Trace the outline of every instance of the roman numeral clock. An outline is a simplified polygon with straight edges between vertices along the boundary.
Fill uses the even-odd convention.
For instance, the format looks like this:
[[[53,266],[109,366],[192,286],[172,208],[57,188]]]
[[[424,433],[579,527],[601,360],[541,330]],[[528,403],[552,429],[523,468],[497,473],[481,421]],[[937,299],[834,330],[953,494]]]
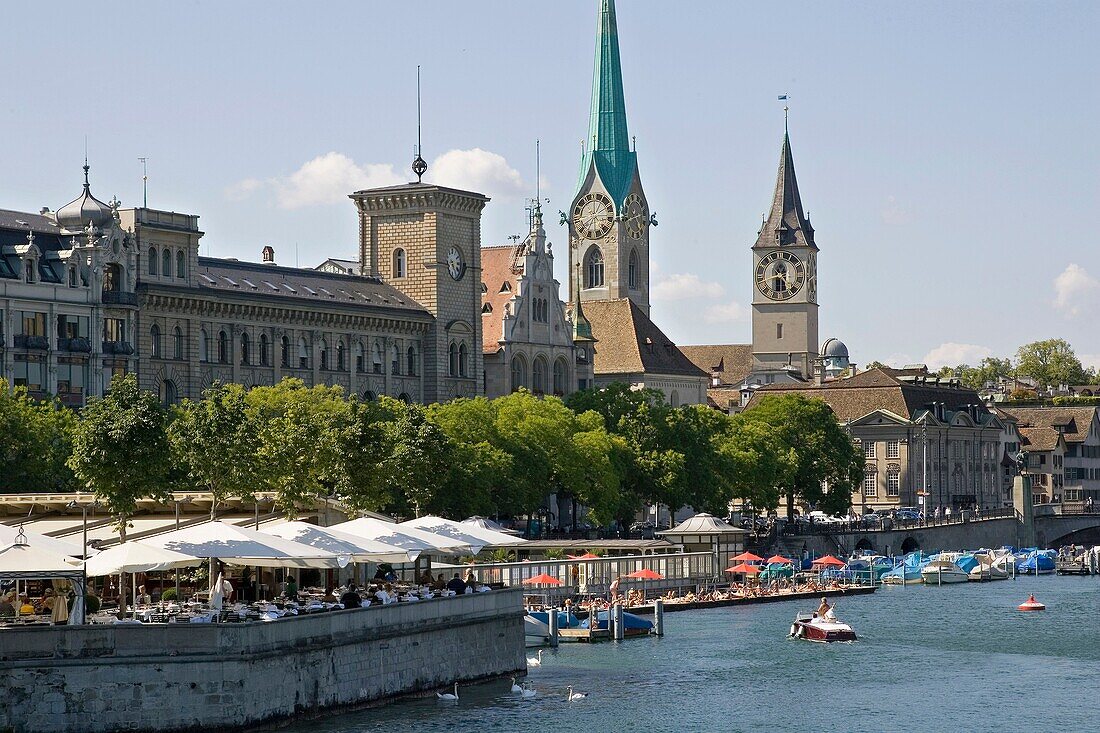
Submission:
[[[756,267],[755,280],[758,289],[767,299],[781,301],[789,300],[799,293],[807,281],[807,265],[796,255],[789,252],[781,251],[771,253],[760,259]],[[812,290],[817,291],[815,282]],[[812,298],[816,298],[816,291]]]

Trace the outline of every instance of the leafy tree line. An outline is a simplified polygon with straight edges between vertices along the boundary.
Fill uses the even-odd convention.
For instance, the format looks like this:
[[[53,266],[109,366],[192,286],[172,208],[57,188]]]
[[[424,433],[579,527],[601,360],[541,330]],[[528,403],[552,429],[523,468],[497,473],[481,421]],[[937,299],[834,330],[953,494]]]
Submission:
[[[1065,339],[1056,338],[1033,342],[1020,346],[1013,358],[985,357],[975,366],[964,364],[943,367],[937,372],[939,376],[957,378],[964,386],[977,390],[990,383],[995,383],[1001,377],[1034,379],[1040,387],[1057,387],[1061,385],[1083,385],[1100,383],[1100,376],[1095,368],[1084,366],[1069,343]],[[874,360],[866,368],[887,366]]]
[[[122,525],[144,497],[165,499],[172,490],[203,490],[213,494],[215,508],[231,496],[248,500],[258,492],[272,492],[280,509],[291,512],[322,497],[336,498],[353,508],[409,517],[431,513],[459,519],[476,514],[513,517],[535,514],[552,493],[585,505],[596,523],[629,522],[644,505],[690,506],[724,516],[731,499],[746,499],[759,509],[775,508],[783,497],[834,513],[844,512],[862,475],[862,457],[825,403],[795,395],[765,398],[756,409],[731,417],[703,406],[669,407],[658,392],[618,385],[575,393],[566,400],[536,397],[524,391],[491,400],[476,398],[423,406],[386,398],[369,402],[347,397],[340,387],[307,387],[298,379],[250,389],[234,384],[215,384],[198,399],[167,408],[131,375],[114,379],[106,397],[92,399],[79,414],[29,399],[25,391],[0,388],[0,424],[6,437],[0,457],[0,491],[83,489],[93,491]]]

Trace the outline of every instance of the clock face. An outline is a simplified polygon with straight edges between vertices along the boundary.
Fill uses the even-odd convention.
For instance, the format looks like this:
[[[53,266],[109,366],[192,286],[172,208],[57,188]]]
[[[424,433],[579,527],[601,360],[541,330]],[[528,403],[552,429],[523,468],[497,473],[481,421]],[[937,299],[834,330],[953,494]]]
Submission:
[[[449,251],[447,257],[447,264],[448,272],[455,281],[461,280],[465,273],[466,265],[461,253],[457,248],[452,246]]]
[[[759,291],[766,297],[773,300],[788,300],[800,291],[806,280],[806,268],[802,261],[794,254],[786,252],[774,252],[762,258],[757,265],[755,276],[756,284]]]
[[[624,206],[624,218],[628,235],[635,239],[640,239],[649,223],[649,213],[646,207],[644,200],[637,194],[632,193],[626,198]]]
[[[810,303],[817,303],[817,285],[816,262],[812,252],[807,262],[807,296]]]
[[[604,237],[610,230],[614,221],[614,213],[612,202],[604,195],[597,193],[590,193],[582,198],[574,207],[572,220],[574,228],[578,235],[585,239],[594,240]]]

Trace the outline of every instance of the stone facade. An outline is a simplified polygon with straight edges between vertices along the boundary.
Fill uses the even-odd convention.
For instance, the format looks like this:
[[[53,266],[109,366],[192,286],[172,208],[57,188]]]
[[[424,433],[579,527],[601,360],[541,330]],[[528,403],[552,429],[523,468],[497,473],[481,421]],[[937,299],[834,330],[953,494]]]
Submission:
[[[106,730],[155,731],[239,730],[337,708],[366,704],[402,695],[525,671],[522,593],[517,589],[467,595],[414,604],[332,612],[265,623],[189,625],[103,626],[29,628],[7,633],[3,650],[5,673],[0,682],[0,729],[20,733],[95,733]]]

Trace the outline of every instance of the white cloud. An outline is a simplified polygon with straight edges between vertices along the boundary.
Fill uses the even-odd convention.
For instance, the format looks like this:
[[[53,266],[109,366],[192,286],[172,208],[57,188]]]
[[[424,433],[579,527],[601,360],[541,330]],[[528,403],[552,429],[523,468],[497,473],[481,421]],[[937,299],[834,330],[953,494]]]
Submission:
[[[392,164],[371,163],[360,165],[343,153],[329,152],[306,162],[297,170],[286,176],[264,179],[248,178],[234,184],[226,189],[226,197],[237,202],[263,191],[267,191],[274,195],[276,204],[281,208],[290,209],[346,202],[348,194],[359,189],[398,184],[404,179],[395,172]]]
[[[722,285],[716,282],[705,282],[695,274],[685,273],[679,274],[673,273],[660,279],[653,288],[653,298],[657,300],[671,301],[695,298],[721,298],[725,291]]]
[[[962,364],[977,365],[983,358],[992,356],[993,352],[990,348],[980,345],[946,342],[929,351],[925,356],[923,362],[932,370],[937,370],[944,366],[955,366]]]
[[[1083,366],[1095,369],[1100,370],[1100,354],[1080,354],[1078,356]]]
[[[1075,317],[1093,303],[1100,286],[1100,282],[1079,265],[1072,263],[1054,279],[1053,284],[1056,296],[1053,302],[1054,307],[1068,317]]]
[[[430,182],[445,186],[483,193],[491,197],[506,197],[533,193],[518,171],[511,167],[502,155],[478,148],[466,150],[451,150],[437,157],[429,166],[426,177]]]
[[[703,312],[703,321],[709,324],[713,324],[730,323],[744,321],[747,316],[747,311],[743,306],[735,301],[712,305],[706,308]]]

